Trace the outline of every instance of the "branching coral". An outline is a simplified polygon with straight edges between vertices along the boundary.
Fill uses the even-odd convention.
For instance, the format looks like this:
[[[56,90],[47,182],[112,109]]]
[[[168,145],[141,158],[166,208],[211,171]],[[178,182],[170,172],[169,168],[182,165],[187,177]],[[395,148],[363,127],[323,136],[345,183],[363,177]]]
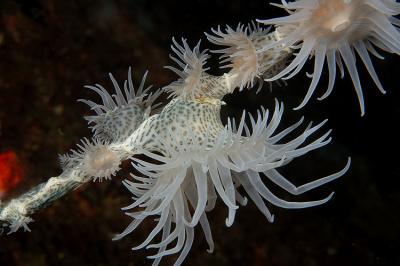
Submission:
[[[326,56],[330,72],[328,90],[322,98],[328,96],[334,85],[337,64],[343,73],[342,59],[348,69],[357,91],[363,113],[364,107],[359,78],[355,64],[355,51],[358,53],[379,88],[383,91],[370,60],[368,52],[378,55],[373,46],[398,54],[400,42],[397,28],[400,24],[394,17],[400,10],[399,4],[394,1],[360,0],[349,1],[329,0],[301,0],[293,2],[282,1],[282,6],[290,13],[288,17],[259,21],[263,23],[275,25],[275,30],[265,29],[254,23],[246,27],[240,23],[235,30],[227,25],[224,31],[219,27],[210,34],[206,34],[209,41],[223,47],[212,52],[221,54],[221,66],[230,68],[228,72],[220,76],[209,75],[206,65],[209,56],[206,50],[200,50],[200,42],[192,49],[184,38],[179,43],[173,39],[171,58],[179,67],[167,66],[179,76],[178,80],[157,91],[150,92],[150,87],[145,89],[146,72],[137,90],[134,89],[131,68],[122,88],[110,73],[115,92],[111,95],[102,85],[86,86],[101,97],[101,103],[81,99],[97,114],[85,117],[93,131],[93,139],[85,138],[75,151],[59,157],[64,172],[19,197],[0,206],[0,219],[13,233],[21,227],[29,231],[27,224],[33,220],[29,216],[83,183],[95,180],[109,179],[119,171],[122,160],[130,160],[137,173],[123,182],[133,197],[133,203],[123,209],[133,220],[122,233],[115,236],[114,241],[133,233],[148,217],[158,222],[146,239],[134,249],[149,248],[158,249],[157,253],[148,257],[154,260],[153,265],[158,265],[163,256],[180,253],[175,265],[180,265],[188,255],[194,239],[194,228],[200,223],[211,253],[215,247],[207,214],[214,209],[218,197],[228,207],[226,226],[232,226],[239,205],[246,205],[248,196],[271,223],[275,219],[267,204],[289,209],[313,207],[327,202],[332,197],[333,193],[322,199],[311,201],[290,202],[277,197],[263,181],[268,179],[290,194],[299,195],[333,181],[346,173],[350,166],[350,157],[342,170],[297,187],[277,170],[299,157],[324,146],[330,142],[330,131],[319,133],[326,121],[314,125],[310,123],[300,131],[303,119],[286,129],[278,130],[283,114],[283,104],[276,100],[273,113],[261,108],[254,117],[244,111],[239,123],[230,118],[226,124],[221,122],[220,113],[224,95],[233,93],[235,89],[252,88],[257,81],[271,81],[283,78],[290,78],[299,72],[310,56],[315,56],[315,70],[309,91],[300,107],[308,101],[317,86]],[[171,99],[161,110],[154,111],[160,104],[155,102],[163,91],[169,92]],[[145,155],[145,159],[139,159],[138,154]],[[161,241],[154,243],[160,233]]]

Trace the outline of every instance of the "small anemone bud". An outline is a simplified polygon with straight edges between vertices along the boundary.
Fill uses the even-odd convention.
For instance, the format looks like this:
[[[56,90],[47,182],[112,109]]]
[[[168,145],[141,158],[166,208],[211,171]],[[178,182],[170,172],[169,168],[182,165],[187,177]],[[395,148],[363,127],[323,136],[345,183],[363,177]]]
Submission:
[[[166,92],[170,93],[170,97],[181,97],[187,99],[194,99],[200,97],[204,86],[205,76],[209,77],[206,72],[209,68],[205,66],[209,57],[207,53],[208,50],[200,51],[200,40],[193,49],[190,48],[185,38],[182,38],[182,46],[173,38],[172,40],[173,44],[171,48],[175,55],[170,55],[170,57],[179,67],[168,66],[164,67],[174,72],[179,76],[179,80],[173,82],[164,88]]]
[[[242,24],[238,24],[236,30],[226,25],[226,32],[223,32],[219,26],[217,30],[211,29],[212,32],[215,36],[205,33],[209,41],[217,45],[228,46],[229,48],[211,51],[215,53],[222,53],[221,60],[222,68],[232,68],[232,74],[238,82],[238,86],[242,89],[245,87],[252,87],[256,79],[261,81],[263,80],[258,78],[263,75],[259,69],[258,55],[257,51],[251,39],[257,34],[256,30],[260,30],[260,33],[265,33],[258,27],[253,33],[250,27],[246,27]]]
[[[121,153],[112,148],[107,142],[96,139],[91,142],[85,137],[78,146],[79,150],[71,150],[71,154],[61,155],[59,159],[62,167],[64,171],[72,169],[82,171],[86,175],[92,177],[94,181],[106,179],[110,179],[120,168],[120,163],[122,159]]]
[[[102,103],[96,103],[90,100],[81,99],[77,101],[87,104],[96,114],[84,117],[88,122],[96,138],[103,140],[112,142],[123,141],[134,132],[141,123],[147,118],[151,111],[158,107],[161,103],[153,104],[163,91],[150,92],[152,85],[145,88],[145,84],[148,71],[144,74],[139,86],[135,89],[132,76],[131,67],[129,67],[127,80],[124,81],[123,86],[119,84],[111,73],[109,75],[114,87],[115,93],[111,94],[102,86],[98,84],[91,86],[84,86],[97,93],[102,98]]]
[[[252,88],[258,81],[260,88],[263,84],[263,79],[267,77],[273,76],[283,69],[289,54],[289,49],[276,49],[272,51],[262,52],[257,51],[266,44],[274,41],[276,37],[273,33],[269,33],[270,28],[263,28],[258,24],[253,22],[247,26],[240,24],[234,29],[227,25],[224,32],[220,26],[216,29],[211,29],[212,34],[206,33],[207,39],[214,44],[227,47],[222,49],[212,50],[212,52],[222,54],[220,57],[221,68],[231,68],[230,74],[234,86],[238,86],[241,90],[244,88]]]

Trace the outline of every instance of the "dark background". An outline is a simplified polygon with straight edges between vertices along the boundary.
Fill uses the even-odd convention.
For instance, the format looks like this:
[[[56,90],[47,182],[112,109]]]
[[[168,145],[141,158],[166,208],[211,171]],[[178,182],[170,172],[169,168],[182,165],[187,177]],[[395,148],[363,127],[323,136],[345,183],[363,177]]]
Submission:
[[[242,0],[220,1],[202,0],[186,1],[158,0],[44,1],[22,1],[0,0],[0,151],[14,150],[19,157],[25,172],[24,181],[6,196],[12,197],[47,179],[60,173],[56,154],[67,152],[82,137],[91,135],[81,115],[89,114],[86,106],[75,101],[80,98],[100,100],[82,86],[89,84],[100,83],[112,88],[106,73],[113,72],[119,81],[125,79],[128,66],[132,65],[137,80],[147,68],[150,72],[149,80],[156,88],[165,86],[176,77],[162,66],[172,63],[168,58],[171,37],[186,37],[192,46],[201,38],[203,47],[216,48],[206,42],[203,32],[218,25],[246,23],[255,18],[266,18],[283,15],[282,10],[269,6],[265,0],[246,1]],[[330,202],[320,207],[294,211],[271,208],[277,218],[271,225],[251,202],[245,207],[239,209],[234,225],[230,228],[225,227],[226,207],[220,202],[209,215],[216,247],[213,255],[206,252],[207,247],[201,231],[196,229],[196,240],[184,265],[400,265],[399,171],[399,96],[400,58],[385,53],[385,61],[374,60],[378,73],[388,95],[381,95],[360,63],[359,69],[366,99],[366,117],[361,117],[355,93],[348,75],[342,80],[338,79],[333,94],[323,102],[316,101],[327,85],[326,72],[316,94],[305,108],[299,111],[291,111],[303,98],[310,82],[303,71],[289,82],[287,87],[274,87],[271,93],[267,86],[258,96],[254,91],[236,92],[225,99],[228,104],[223,110],[223,117],[232,116],[238,117],[243,109],[253,112],[261,105],[271,108],[275,97],[285,102],[286,109],[282,129],[304,115],[307,121],[321,121],[328,117],[329,122],[325,129],[333,128],[333,142],[327,146],[293,162],[281,171],[298,185],[329,174],[344,166],[347,156],[351,156],[353,161],[350,171],[338,180],[303,196],[289,197],[277,189],[278,195],[290,200],[309,200],[323,197],[333,190],[337,193]],[[144,256],[153,254],[145,250],[131,252],[130,248],[143,241],[154,225],[150,220],[128,237],[118,242],[111,242],[112,235],[122,231],[130,220],[118,209],[130,203],[130,194],[121,186],[121,180],[127,176],[123,173],[110,182],[94,183],[71,193],[51,206],[35,215],[31,233],[18,232],[14,234],[0,236],[0,265],[152,265]],[[163,260],[162,265],[171,265],[177,257],[172,256]],[[217,73],[215,59],[212,63],[214,73]],[[312,71],[312,62],[306,67]]]

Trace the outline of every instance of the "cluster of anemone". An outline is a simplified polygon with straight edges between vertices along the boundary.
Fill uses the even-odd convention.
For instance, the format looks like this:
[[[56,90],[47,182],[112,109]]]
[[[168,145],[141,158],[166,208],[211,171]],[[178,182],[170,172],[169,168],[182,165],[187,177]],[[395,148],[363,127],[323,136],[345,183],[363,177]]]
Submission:
[[[329,72],[328,89],[320,99],[324,99],[332,92],[338,67],[343,77],[346,66],[354,85],[364,115],[364,103],[356,61],[357,54],[364,64],[379,89],[384,92],[368,54],[383,58],[375,48],[392,53],[400,53],[399,20],[394,17],[400,13],[400,4],[393,0],[300,0],[289,2],[282,0],[282,4],[274,4],[288,11],[289,16],[257,21],[273,27],[265,28],[259,24],[219,27],[206,36],[210,42],[223,48],[211,51],[220,54],[221,67],[230,69],[220,77],[207,73],[208,50],[200,50],[200,42],[192,49],[184,38],[180,43],[173,39],[171,59],[179,66],[166,66],[178,75],[178,79],[161,89],[152,92],[150,87],[145,88],[146,73],[135,90],[130,69],[122,87],[110,73],[115,92],[111,95],[102,85],[86,86],[101,97],[101,104],[88,100],[80,100],[88,105],[95,115],[85,117],[93,131],[92,140],[84,138],[78,149],[60,157],[63,173],[8,204],[0,206],[0,220],[7,221],[12,232],[32,221],[27,215],[71,189],[88,180],[108,179],[117,174],[122,160],[131,160],[136,173],[123,182],[132,195],[133,203],[122,209],[133,219],[123,232],[115,236],[114,241],[133,233],[148,217],[157,223],[145,240],[133,249],[158,249],[150,258],[154,260],[153,265],[158,265],[163,256],[180,253],[175,265],[180,265],[188,255],[194,240],[194,230],[199,224],[209,245],[209,253],[215,249],[207,213],[213,210],[219,198],[228,208],[226,225],[232,227],[238,207],[247,204],[249,198],[271,223],[275,220],[269,205],[290,209],[313,207],[328,202],[333,193],[320,200],[291,202],[279,198],[266,186],[264,179],[269,180],[290,194],[298,195],[321,186],[344,175],[350,166],[350,157],[342,170],[297,187],[278,170],[297,158],[330,143],[330,130],[320,134],[326,121],[314,125],[310,123],[301,129],[303,119],[283,130],[278,130],[283,114],[283,104],[276,100],[275,109],[271,114],[263,108],[254,116],[244,112],[238,123],[232,118],[223,124],[220,115],[223,97],[239,89],[254,87],[257,82],[287,80],[299,73],[309,58],[315,58],[311,84],[303,101],[296,109],[303,107],[309,100],[317,87],[326,61]],[[168,92],[172,99],[162,109],[156,101],[162,92]],[[146,158],[135,156],[142,154]]]
[[[97,114],[85,117],[93,133],[92,141],[85,138],[77,145],[78,149],[59,156],[60,164],[65,173],[72,170],[78,171],[82,175],[90,177],[95,181],[106,179],[111,179],[120,169],[120,164],[122,160],[126,159],[130,156],[128,151],[124,150],[124,146],[123,142],[137,129],[139,125],[151,115],[151,111],[159,107],[160,103],[154,103],[161,94],[162,91],[150,92],[152,86],[145,88],[145,84],[147,72],[144,75],[137,89],[135,90],[132,77],[131,68],[129,67],[127,80],[124,80],[123,91],[111,73],[109,75],[111,81],[114,87],[115,93],[111,95],[102,85],[86,86],[85,87],[94,91],[101,97],[102,103],[98,104],[90,100],[81,99],[77,100],[86,104]]]

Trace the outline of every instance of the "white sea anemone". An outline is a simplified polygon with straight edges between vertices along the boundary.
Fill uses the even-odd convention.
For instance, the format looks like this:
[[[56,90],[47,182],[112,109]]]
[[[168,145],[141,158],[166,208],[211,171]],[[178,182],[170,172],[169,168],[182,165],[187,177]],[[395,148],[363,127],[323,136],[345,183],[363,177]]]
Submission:
[[[206,212],[213,210],[218,194],[228,208],[227,226],[232,226],[238,207],[237,203],[245,205],[247,200],[239,191],[241,186],[271,223],[275,218],[266,206],[265,201],[279,207],[291,209],[311,207],[325,203],[331,198],[333,193],[321,200],[301,202],[288,202],[277,197],[267,188],[262,180],[263,175],[291,194],[298,195],[332,181],[343,175],[349,169],[350,159],[344,169],[334,174],[297,187],[280,174],[276,169],[287,164],[293,159],[325,145],[330,142],[329,131],[307,145],[306,140],[324,125],[325,121],[315,126],[310,125],[297,137],[284,143],[280,141],[298,127],[302,120],[279,133],[275,133],[283,113],[283,106],[277,103],[272,119],[268,119],[268,111],[263,109],[258,114],[256,119],[250,116],[251,129],[245,123],[245,114],[237,127],[230,120],[217,137],[202,141],[191,131],[184,135],[176,131],[169,131],[170,137],[161,137],[156,134],[152,135],[162,146],[162,155],[142,149],[139,151],[159,163],[150,162],[135,158],[133,166],[146,177],[133,176],[135,181],[125,180],[124,184],[134,196],[134,203],[122,209],[127,211],[138,207],[142,209],[126,213],[134,220],[125,230],[113,239],[117,240],[131,233],[148,217],[153,217],[157,224],[145,241],[133,249],[148,248],[157,248],[158,253],[148,258],[154,259],[153,265],[157,265],[163,256],[182,252],[174,265],[180,265],[188,254],[194,240],[194,228],[199,222],[209,246],[209,252],[213,251],[214,244]],[[151,244],[155,237],[161,233],[161,241],[155,244]]]
[[[132,80],[131,67],[129,67],[128,74],[128,79],[124,81],[123,92],[115,79],[111,73],[109,75],[114,87],[116,94],[110,95],[104,87],[98,84],[91,86],[84,86],[94,91],[99,94],[102,100],[102,104],[98,104],[90,100],[86,100],[82,99],[78,100],[88,105],[91,109],[95,111],[97,115],[85,117],[89,125],[94,124],[92,128],[95,137],[105,141],[113,142],[118,141],[123,141],[136,130],[136,129],[149,115],[152,109],[157,108],[158,104],[153,105],[154,101],[159,97],[162,91],[150,92],[152,86],[145,88],[145,83],[148,71],[145,73],[136,92]]]
[[[273,34],[268,34],[270,28],[266,29],[255,23],[252,23],[247,26],[240,24],[234,29],[226,25],[225,33],[220,27],[211,30],[214,35],[205,33],[209,41],[214,44],[228,47],[223,49],[214,50],[211,52],[222,54],[220,57],[221,61],[221,68],[231,68],[229,75],[231,76],[232,82],[241,89],[253,87],[257,81],[260,87],[263,85],[263,79],[273,76],[281,71],[289,54],[287,50],[280,48],[266,51],[262,53],[256,52],[264,45],[276,41]]]
[[[209,57],[206,50],[200,52],[200,40],[192,50],[187,43],[186,39],[182,38],[182,46],[178,44],[173,37],[171,48],[175,55],[176,56],[170,55],[170,58],[177,63],[180,69],[172,66],[166,66],[166,68],[171,70],[177,74],[180,78],[165,87],[164,90],[170,94],[170,97],[175,97],[179,96],[184,98],[195,99],[200,91],[204,76],[209,76],[205,73],[209,68],[205,66]]]
[[[110,179],[120,169],[120,165],[122,158],[121,152],[114,149],[107,143],[98,139],[94,139],[92,143],[85,137],[78,146],[78,150],[71,150],[71,153],[59,156],[60,163],[64,171],[70,169],[74,169],[80,171],[85,175],[93,178],[93,181],[101,181],[104,179]]]
[[[239,81],[238,86],[242,89],[245,87],[253,87],[256,80],[257,81],[262,81],[261,77],[263,73],[258,57],[257,50],[253,41],[254,38],[258,36],[263,36],[268,33],[268,29],[263,29],[257,25],[247,27],[242,24],[240,24],[234,29],[227,25],[224,33],[221,29],[219,25],[217,29],[218,30],[210,29],[215,36],[206,33],[208,40],[217,45],[227,46],[228,48],[216,50],[212,52],[222,54],[220,58],[221,68],[232,68],[231,73]]]
[[[258,22],[276,26],[278,32],[282,35],[282,39],[261,49],[259,53],[277,46],[293,47],[301,47],[295,58],[285,69],[275,76],[266,80],[271,81],[283,78],[288,79],[297,74],[302,68],[310,56],[315,57],[314,71],[311,84],[303,101],[296,109],[303,107],[310,99],[320,79],[325,59],[326,58],[329,70],[329,82],[327,91],[318,99],[324,99],[332,92],[336,75],[336,64],[344,74],[342,59],[346,66],[354,85],[358,98],[362,116],[365,112],[364,100],[359,76],[356,64],[356,51],[363,62],[375,83],[381,92],[385,93],[370,59],[369,52],[377,57],[382,58],[375,50],[374,46],[391,53],[400,53],[400,34],[397,27],[400,27],[400,21],[393,16],[400,14],[400,4],[393,0],[301,0],[290,2],[282,0],[282,5],[276,5],[283,8],[291,15],[283,17],[265,20],[258,20]]]

